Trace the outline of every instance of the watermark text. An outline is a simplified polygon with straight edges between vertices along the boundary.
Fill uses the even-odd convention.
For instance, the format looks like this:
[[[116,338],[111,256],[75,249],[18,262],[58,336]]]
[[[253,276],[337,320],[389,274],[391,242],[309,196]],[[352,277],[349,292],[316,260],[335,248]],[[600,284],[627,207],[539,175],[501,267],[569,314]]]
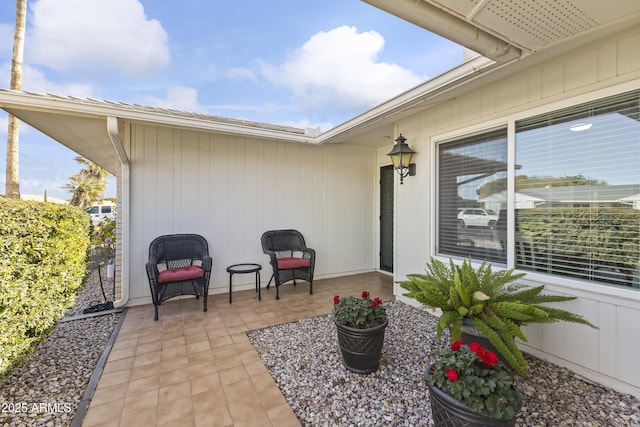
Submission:
[[[0,405],[0,413],[6,413],[4,414],[14,413],[70,413],[74,410],[72,404],[67,402],[36,402],[32,403],[22,402],[2,402]]]

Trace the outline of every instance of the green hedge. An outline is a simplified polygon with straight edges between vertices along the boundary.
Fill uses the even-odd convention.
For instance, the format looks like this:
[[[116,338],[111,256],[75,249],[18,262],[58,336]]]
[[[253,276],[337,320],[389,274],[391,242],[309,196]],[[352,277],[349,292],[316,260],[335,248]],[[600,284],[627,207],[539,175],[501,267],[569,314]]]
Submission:
[[[88,215],[80,208],[62,205],[16,200],[0,199],[0,379],[4,376],[29,353],[33,346],[43,339],[74,303],[75,295],[82,284],[86,273],[86,259],[89,242],[90,223]]]

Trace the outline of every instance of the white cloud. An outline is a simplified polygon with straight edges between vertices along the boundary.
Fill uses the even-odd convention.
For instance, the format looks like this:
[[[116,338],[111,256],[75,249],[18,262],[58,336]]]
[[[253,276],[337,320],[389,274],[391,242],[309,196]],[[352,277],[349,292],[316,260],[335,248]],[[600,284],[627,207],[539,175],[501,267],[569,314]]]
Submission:
[[[249,80],[254,82],[258,80],[255,75],[251,70],[244,68],[239,67],[235,67],[227,71],[227,77],[234,80]]]
[[[25,66],[23,70],[23,90],[41,93],[47,93],[87,98],[90,97],[94,97],[94,93],[93,86],[89,84],[75,83],[58,83],[47,80],[43,72],[32,67]]]
[[[303,46],[292,53],[286,63],[278,66],[263,64],[263,73],[268,80],[291,89],[298,100],[306,108],[341,108],[337,105],[359,110],[373,106],[385,101],[422,82],[425,78],[414,74],[401,66],[377,61],[378,56],[384,48],[384,39],[379,33],[372,31],[359,33],[356,27],[342,26],[327,32],[320,32],[311,37]]]
[[[69,199],[71,195],[64,187],[70,180],[61,176],[57,176],[52,179],[30,178],[25,179],[21,178],[19,179],[20,183],[20,190],[21,194],[43,195],[45,190],[46,190],[49,196],[64,199]]]
[[[22,72],[22,87],[23,91],[54,94],[81,97],[94,97],[94,89],[92,85],[79,83],[59,83],[48,80],[42,71],[34,67],[24,64]],[[0,64],[0,81],[10,81],[10,75],[11,63]]]
[[[171,62],[166,32],[158,20],[146,18],[142,4],[137,0],[39,0],[32,5],[32,27],[28,35],[29,50],[25,50],[25,55],[29,54],[34,62],[62,72],[72,71],[96,74],[117,71],[131,75],[142,75],[155,71]]]
[[[173,109],[190,112],[206,113],[206,108],[199,103],[198,98],[198,93],[196,89],[189,87],[177,86],[167,88],[167,97],[164,99],[153,97],[146,97],[145,102],[147,105],[152,106]]]

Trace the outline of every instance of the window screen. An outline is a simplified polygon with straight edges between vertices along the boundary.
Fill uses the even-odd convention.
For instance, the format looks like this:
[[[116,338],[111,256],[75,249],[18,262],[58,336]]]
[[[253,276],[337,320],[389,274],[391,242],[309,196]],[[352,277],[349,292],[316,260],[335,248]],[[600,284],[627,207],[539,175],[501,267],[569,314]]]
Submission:
[[[638,286],[638,271],[640,232],[640,109],[639,92],[633,92],[522,120],[516,124],[515,221],[515,236],[516,264],[518,268],[572,277],[597,282],[626,286]]]
[[[438,175],[439,181],[438,198],[438,252],[442,254],[467,257],[499,263],[505,263],[506,235],[507,143],[507,135],[506,128],[440,144],[438,148]]]

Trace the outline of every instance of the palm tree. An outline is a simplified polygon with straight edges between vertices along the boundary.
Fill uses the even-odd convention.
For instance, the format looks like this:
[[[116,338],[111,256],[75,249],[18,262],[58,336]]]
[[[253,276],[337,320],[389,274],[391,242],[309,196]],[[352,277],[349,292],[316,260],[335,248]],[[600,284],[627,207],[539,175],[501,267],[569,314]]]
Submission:
[[[70,177],[70,182],[63,187],[72,193],[72,197],[68,203],[73,206],[87,207],[91,205],[92,201],[96,199],[96,194],[93,190],[95,181],[81,174],[77,174]]]
[[[96,180],[102,184],[106,187],[106,180],[111,174],[105,169],[92,162],[81,156],[76,156],[74,159],[75,161],[84,166],[80,173],[88,177]]]
[[[110,174],[103,168],[81,156],[74,157],[78,163],[86,166],[81,169],[79,173],[70,177],[70,182],[63,187],[72,193],[72,197],[69,203],[74,206],[78,206],[85,207],[90,206],[93,202],[102,198],[107,184],[107,179]]]
[[[20,188],[18,174],[19,120],[14,116],[9,113],[8,120],[7,155],[6,156],[6,174],[5,197],[20,199]],[[12,60],[10,89],[19,91],[22,90],[22,74],[26,18],[27,0],[16,0],[16,19]]]

